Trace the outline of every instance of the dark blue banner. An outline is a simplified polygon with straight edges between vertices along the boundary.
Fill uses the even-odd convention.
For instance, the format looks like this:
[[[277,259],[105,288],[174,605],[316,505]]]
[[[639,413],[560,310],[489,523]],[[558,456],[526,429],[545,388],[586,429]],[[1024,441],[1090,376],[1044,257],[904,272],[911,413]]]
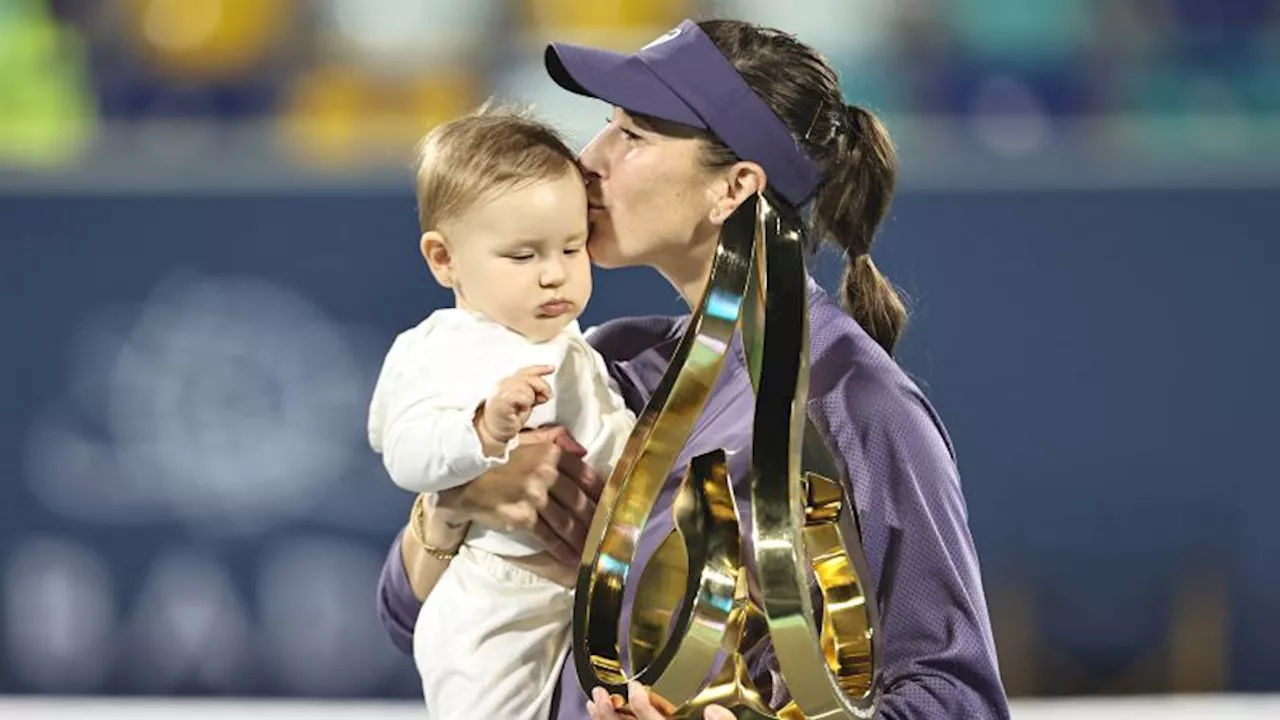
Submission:
[[[394,334],[448,301],[419,260],[413,203],[408,195],[365,193],[287,196],[0,196],[0,482],[0,691],[376,696],[417,694],[411,663],[387,642],[374,614],[374,583],[387,543],[405,518],[410,497],[392,485],[364,439],[367,404],[379,363]],[[1274,453],[1280,346],[1275,336],[1280,255],[1272,227],[1280,191],[916,193],[899,198],[875,257],[912,299],[917,313],[900,357],[938,406],[954,437],[1010,691],[1049,693],[1218,688],[1280,691],[1280,532],[1274,519],[1280,491]],[[584,326],[623,314],[684,312],[675,294],[650,270],[600,272]],[[839,269],[825,260],[817,273],[831,287]]]

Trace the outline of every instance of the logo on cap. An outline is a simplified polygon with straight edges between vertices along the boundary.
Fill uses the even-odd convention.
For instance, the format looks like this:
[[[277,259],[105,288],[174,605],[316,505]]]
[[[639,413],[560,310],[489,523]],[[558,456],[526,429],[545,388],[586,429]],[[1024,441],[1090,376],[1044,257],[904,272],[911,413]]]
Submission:
[[[656,46],[660,45],[676,38],[682,33],[682,27],[676,27],[656,39],[643,47],[641,51],[647,50]]]

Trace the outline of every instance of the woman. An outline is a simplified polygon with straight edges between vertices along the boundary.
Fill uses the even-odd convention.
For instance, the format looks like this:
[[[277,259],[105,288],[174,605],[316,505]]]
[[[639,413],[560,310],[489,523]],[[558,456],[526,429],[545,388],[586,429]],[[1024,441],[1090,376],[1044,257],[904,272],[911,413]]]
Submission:
[[[662,273],[690,305],[701,297],[723,223],[741,202],[763,189],[774,201],[809,208],[813,239],[834,243],[849,258],[842,292],[846,313],[810,279],[811,371],[808,413],[830,441],[858,506],[865,551],[880,594],[884,718],[1003,718],[1009,716],[951,444],[933,408],[890,357],[907,317],[902,302],[869,258],[872,240],[890,202],[897,167],[893,147],[882,126],[869,112],[844,102],[835,73],[817,52],[781,32],[734,21],[685,22],[631,57],[561,44],[547,49],[547,69],[562,87],[614,105],[611,121],[583,152],[581,162],[589,177],[592,260],[604,267],[647,265]],[[407,651],[417,610],[471,521],[492,527],[531,529],[566,566],[576,564],[601,482],[577,461],[582,449],[561,430],[533,432],[505,466],[422,506],[391,550],[380,584],[380,615],[398,646]],[[634,411],[642,410],[684,328],[682,319],[648,318],[609,322],[592,336]],[[675,466],[678,474],[691,457],[717,447],[731,450],[730,476],[743,479],[751,440],[752,397],[740,346],[728,358],[709,402]],[[617,717],[605,696],[585,701],[571,663],[566,663],[555,718]],[[787,701],[786,693],[765,639],[752,657],[753,675],[776,707]],[[641,542],[650,551],[671,526],[661,502]],[[631,693],[633,710],[642,718],[666,717],[641,691]],[[706,717],[730,717],[718,708]]]

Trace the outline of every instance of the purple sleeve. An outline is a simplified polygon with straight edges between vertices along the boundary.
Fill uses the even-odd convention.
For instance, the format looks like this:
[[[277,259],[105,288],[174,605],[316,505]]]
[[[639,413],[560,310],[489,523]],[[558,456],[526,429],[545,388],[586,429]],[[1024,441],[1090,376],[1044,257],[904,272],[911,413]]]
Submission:
[[[944,430],[925,399],[913,388],[852,387],[832,397],[819,412],[831,420],[831,436],[847,463],[857,496],[862,539],[876,585],[881,611],[881,656],[883,693],[876,717],[882,720],[920,720],[938,718],[1008,719],[1008,702],[1000,678],[975,548],[967,526],[966,509],[953,456]],[[752,675],[765,693],[772,689],[771,704],[777,709],[790,700],[766,635],[747,654]]]
[[[881,639],[884,693],[877,717],[889,720],[953,717],[976,718],[1008,718],[1009,710],[1000,677],[975,547],[967,525],[967,513],[954,456],[944,429],[930,405],[909,382],[862,383],[851,377],[845,392],[832,394],[825,402],[843,406],[823,408],[832,420],[831,436],[846,460],[858,504],[863,543],[877,587],[882,618]]]
[[[377,587],[378,615],[393,644],[405,654],[412,655],[413,641],[413,631],[421,604],[412,590],[401,556],[402,530],[393,541],[380,575]]]

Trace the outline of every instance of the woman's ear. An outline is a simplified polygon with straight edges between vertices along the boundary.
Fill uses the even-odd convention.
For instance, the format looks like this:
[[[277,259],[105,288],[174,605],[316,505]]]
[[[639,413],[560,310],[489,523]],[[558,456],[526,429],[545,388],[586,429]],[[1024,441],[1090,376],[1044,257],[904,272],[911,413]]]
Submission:
[[[445,288],[453,288],[454,282],[451,252],[443,235],[437,231],[432,230],[422,234],[420,242],[420,251],[437,282]]]
[[[726,193],[714,204],[709,219],[716,224],[723,224],[734,211],[750,197],[763,191],[766,186],[767,177],[762,167],[756,163],[747,161],[739,161],[725,170]]]

